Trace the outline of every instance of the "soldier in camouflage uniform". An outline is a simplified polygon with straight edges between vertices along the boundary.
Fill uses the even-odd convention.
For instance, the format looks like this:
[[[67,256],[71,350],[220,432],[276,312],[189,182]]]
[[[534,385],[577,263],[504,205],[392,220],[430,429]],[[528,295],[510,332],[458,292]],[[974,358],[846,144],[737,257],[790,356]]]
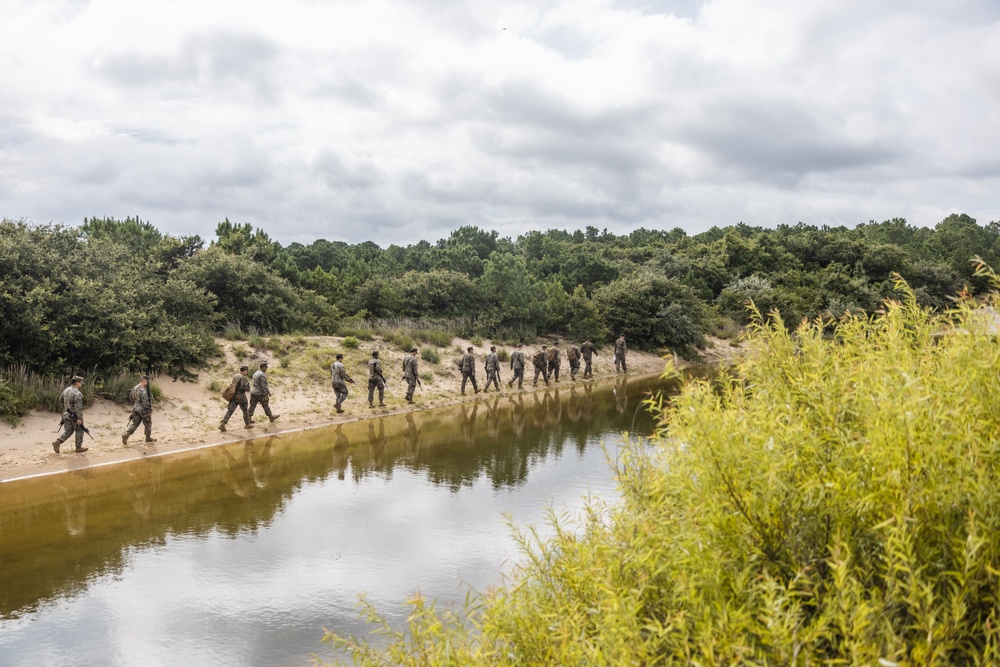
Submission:
[[[462,375],[461,390],[461,394],[465,395],[466,382],[470,380],[475,394],[479,393],[476,377],[475,364],[475,356],[473,352],[473,347],[469,346],[466,353],[461,359],[458,365]]]
[[[376,407],[374,401],[374,393],[377,388],[379,396],[379,406],[384,408],[384,395],[386,384],[380,359],[378,350],[372,352],[372,357],[367,363],[369,373],[368,386],[368,397],[370,408]]]
[[[61,444],[71,436],[75,434],[75,453],[82,453],[89,449],[83,446],[84,427],[83,420],[83,396],[80,390],[83,383],[83,378],[79,376],[73,376],[70,385],[61,393],[60,402],[63,407],[62,421],[63,433],[53,441],[52,446],[55,453],[59,453]]]
[[[626,360],[627,352],[627,347],[624,334],[623,332],[615,342],[615,361],[616,373],[623,372],[628,373]]]
[[[257,404],[261,405],[265,414],[271,423],[276,420],[281,416],[272,414],[269,404],[269,398],[271,394],[268,384],[266,373],[268,366],[268,362],[261,362],[259,366],[259,370],[254,373],[251,380],[251,386],[249,408],[248,413],[252,420]]]
[[[571,343],[567,350],[566,356],[570,367],[571,379],[575,382],[575,375],[579,372],[581,352],[579,347],[572,343]]]
[[[533,355],[532,360],[535,373],[534,375],[533,386],[537,386],[539,374],[541,374],[547,387],[549,384],[549,377],[546,369],[547,345],[543,344],[540,350]]]
[[[403,379],[407,382],[406,401],[410,404],[414,403],[413,396],[418,380],[418,369],[419,363],[417,358],[418,348],[412,348],[409,355],[405,356],[402,363],[403,369]]]
[[[331,365],[332,386],[335,392],[336,399],[335,406],[337,413],[343,413],[342,405],[348,396],[347,382],[356,384],[353,379],[349,376],[343,363],[344,354],[337,354],[335,363]]]
[[[227,410],[219,426],[220,431],[225,432],[227,423],[238,406],[241,410],[244,418],[245,428],[249,429],[253,427],[248,411],[248,403],[247,394],[250,390],[250,382],[247,376],[249,370],[248,366],[240,366],[240,373],[233,378],[233,384],[235,384],[235,392],[233,397],[228,404]]]
[[[498,392],[500,391],[499,380],[498,380],[500,364],[495,346],[490,346],[490,352],[486,357],[485,366],[487,377],[486,386],[485,384],[484,392],[488,393],[491,382]]]
[[[550,377],[554,377],[556,382],[559,382],[559,377],[561,362],[560,350],[558,348],[558,342],[554,342],[552,348],[549,349],[546,357],[547,361],[548,375]]]
[[[157,442],[151,436],[151,423],[152,402],[148,384],[149,379],[148,375],[142,375],[137,385],[130,391],[129,398],[133,403],[132,410],[126,431],[122,436],[123,445],[127,445],[128,439],[137,429],[140,423],[144,425],[145,437],[145,442],[150,443]]]
[[[512,376],[507,386],[511,388],[515,380],[518,382],[518,389],[522,389],[523,385],[525,365],[524,355],[522,349],[522,344],[518,343],[515,350],[511,355],[510,362],[510,368],[512,371]]]
[[[596,353],[596,348],[589,336],[579,350],[585,363],[585,366],[583,376],[584,379],[593,378],[592,367],[592,358]]]

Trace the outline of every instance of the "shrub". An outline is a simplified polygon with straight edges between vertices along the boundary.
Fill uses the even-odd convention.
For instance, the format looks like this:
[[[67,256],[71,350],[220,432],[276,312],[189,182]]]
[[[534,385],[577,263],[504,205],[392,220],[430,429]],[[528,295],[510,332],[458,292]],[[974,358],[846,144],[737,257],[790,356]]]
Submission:
[[[428,384],[432,384],[434,379],[434,374],[429,371],[424,371],[419,373],[419,376],[423,382]]]
[[[216,378],[212,378],[209,382],[207,387],[209,391],[215,393],[220,392],[223,388],[223,382]]]
[[[422,348],[420,353],[421,359],[427,362],[436,364],[440,363],[440,355],[436,349],[428,347]]]
[[[473,346],[478,347],[482,346],[483,342],[483,338],[477,335],[472,337],[470,342]]]
[[[473,598],[462,611],[441,610],[419,597],[411,601],[406,629],[388,630],[378,646],[328,633],[326,640],[349,651],[356,665],[419,663],[423,665],[644,664],[996,664],[1000,657],[1000,454],[997,449],[1000,340],[975,322],[978,304],[965,297],[949,314],[933,315],[919,307],[915,292],[900,284],[906,295],[874,318],[847,316],[836,324],[832,340],[825,322],[804,323],[792,334],[777,317],[762,325],[759,312],[746,335],[755,352],[745,357],[731,376],[689,382],[671,404],[649,399],[660,420],[654,447],[633,442],[617,463],[623,499],[613,509],[590,504],[577,531],[558,525],[547,540],[530,531],[520,536],[526,557],[506,586]],[[369,605],[369,620],[380,619]]]
[[[508,362],[510,358],[510,353],[505,349],[500,349],[497,353],[498,360],[501,362]]]
[[[248,338],[248,344],[255,349],[260,350],[268,350],[267,341],[261,336],[257,334],[251,334]]]
[[[232,351],[239,361],[247,357],[248,351],[247,347],[241,344],[237,344],[232,346]]]
[[[223,338],[233,341],[238,340],[245,340],[248,338],[247,334],[243,331],[242,327],[238,321],[230,321],[225,324],[222,332]]]
[[[360,344],[359,340],[353,336],[348,336],[343,339],[342,343],[344,348],[349,349],[357,349]]]

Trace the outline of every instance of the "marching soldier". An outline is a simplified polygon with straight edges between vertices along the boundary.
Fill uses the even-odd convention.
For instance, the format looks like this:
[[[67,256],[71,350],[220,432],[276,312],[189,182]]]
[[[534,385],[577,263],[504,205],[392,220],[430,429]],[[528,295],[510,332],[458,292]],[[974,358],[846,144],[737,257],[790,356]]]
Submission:
[[[548,364],[548,377],[554,377],[556,382],[559,382],[559,377],[561,362],[560,350],[558,348],[558,342],[554,342],[552,348],[549,349],[546,357]]]
[[[507,386],[511,388],[515,380],[518,382],[518,389],[522,389],[523,385],[525,365],[524,355],[522,349],[522,344],[518,343],[515,350],[511,355],[510,362],[510,368],[512,372],[512,376]]]
[[[52,444],[54,452],[58,454],[62,443],[75,433],[75,453],[84,453],[89,449],[83,446],[83,439],[85,428],[83,421],[83,396],[80,390],[83,383],[83,377],[74,375],[71,379],[71,384],[60,394],[60,402],[63,407],[63,411],[61,424],[64,429],[62,433]]]
[[[252,420],[257,404],[261,405],[265,414],[271,423],[280,417],[280,415],[273,415],[269,406],[269,398],[271,394],[268,384],[266,373],[268,366],[268,362],[261,362],[258,370],[252,375],[249,409],[249,415]]]
[[[232,382],[235,387],[235,392],[228,404],[227,411],[219,426],[220,431],[225,432],[227,423],[232,415],[235,411],[238,405],[242,412],[246,429],[254,428],[248,412],[248,403],[247,394],[250,390],[250,382],[247,376],[249,370],[248,366],[244,365],[240,367],[240,373],[234,377]]]
[[[368,397],[370,408],[376,407],[374,403],[374,392],[378,388],[379,400],[379,407],[385,407],[384,396],[386,383],[384,377],[381,362],[378,358],[379,354],[377,350],[372,352],[372,358],[367,362],[369,375],[368,386]]]
[[[499,361],[495,346],[490,346],[490,353],[486,356],[485,366],[487,379],[484,391],[488,393],[491,382],[495,387],[499,393],[500,389],[498,378],[499,372]]]
[[[592,367],[592,358],[596,353],[596,347],[592,342],[590,337],[588,337],[580,349],[585,365],[583,376],[584,379],[593,378]]]
[[[533,386],[537,386],[539,374],[541,374],[547,387],[550,384],[546,367],[547,345],[543,344],[540,350],[535,353],[532,358],[535,373],[534,375]]]
[[[627,373],[627,362],[626,364],[627,347],[624,334],[623,332],[615,342],[615,361],[616,373],[623,372]],[[618,370],[620,365],[621,371]]]
[[[413,396],[418,380],[418,369],[417,348],[412,348],[409,355],[405,356],[402,363],[403,369],[403,376],[407,383],[406,400],[409,404],[414,403]]]
[[[570,367],[571,379],[575,382],[575,377],[580,367],[580,357],[581,355],[580,348],[573,343],[570,343],[566,355]]]
[[[466,382],[471,380],[475,395],[479,393],[478,387],[475,374],[475,356],[473,352],[473,347],[469,346],[466,353],[458,364],[462,374],[461,394],[465,395]]]
[[[130,391],[129,398],[133,403],[132,410],[126,430],[122,437],[123,446],[128,444],[128,439],[137,429],[140,423],[144,425],[145,442],[150,443],[157,442],[151,436],[151,421],[152,403],[148,383],[149,379],[148,375],[142,375],[137,385]]]
[[[337,413],[343,413],[342,405],[348,396],[347,382],[356,384],[354,380],[349,376],[343,363],[344,354],[337,354],[335,363],[331,365],[332,386],[335,392],[336,399],[335,406]]]

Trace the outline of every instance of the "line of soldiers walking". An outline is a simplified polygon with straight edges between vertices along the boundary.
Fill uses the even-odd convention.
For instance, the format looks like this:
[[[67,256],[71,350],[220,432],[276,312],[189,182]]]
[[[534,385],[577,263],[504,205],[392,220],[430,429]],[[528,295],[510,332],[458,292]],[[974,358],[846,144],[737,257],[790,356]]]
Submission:
[[[272,394],[267,379],[268,362],[261,362],[252,377],[248,377],[249,367],[244,364],[222,395],[228,399],[227,409],[218,427],[222,433],[237,408],[241,410],[245,428],[252,429],[254,412],[259,404],[270,423],[281,417],[271,411],[269,400]],[[62,443],[75,435],[75,453],[89,451],[83,444],[84,434],[92,436],[83,419],[82,376],[75,375],[59,398],[63,409],[60,425],[63,431],[52,443],[53,451],[59,454]],[[150,392],[148,375],[142,375],[128,396],[133,406],[126,428],[121,437],[123,445],[127,445],[130,436],[143,424],[146,443],[155,443],[152,433],[153,400]],[[546,386],[559,381],[561,366],[561,352],[557,341],[550,347],[544,344],[531,358],[534,370],[533,387],[541,376]],[[592,362],[598,351],[589,336],[582,345],[569,344],[566,353],[571,380],[575,381],[583,362],[582,379],[593,378]],[[379,407],[385,407],[384,396],[387,383],[377,349],[367,363],[368,375],[368,401],[371,408],[377,407],[374,400],[377,391]],[[343,364],[344,354],[338,354],[330,369],[336,413],[344,413],[343,404],[349,394],[347,383],[356,385]],[[402,361],[403,380],[407,383],[406,402],[411,405],[416,387],[422,385],[419,375],[418,348],[412,348]],[[457,364],[462,374],[460,393],[465,396],[467,384],[478,394],[474,348],[470,346]],[[522,342],[518,343],[508,359],[512,376],[506,384],[510,388],[523,389],[526,365]],[[485,393],[492,387],[500,391],[500,359],[495,346],[491,346],[485,360],[486,380]],[[616,372],[627,372],[627,347],[623,333],[614,343],[614,361]]]

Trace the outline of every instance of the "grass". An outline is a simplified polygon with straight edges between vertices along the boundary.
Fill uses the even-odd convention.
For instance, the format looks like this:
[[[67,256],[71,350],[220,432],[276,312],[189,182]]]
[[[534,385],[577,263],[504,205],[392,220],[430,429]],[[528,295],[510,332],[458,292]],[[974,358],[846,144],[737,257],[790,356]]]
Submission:
[[[247,358],[248,352],[248,348],[241,344],[234,344],[232,347],[232,352],[237,358],[237,360],[243,360]]]
[[[510,353],[505,349],[501,348],[497,353],[498,360],[501,362],[508,362],[510,359]]]
[[[262,336],[255,334],[253,334],[248,337],[247,341],[249,345],[253,348],[257,350],[268,350],[268,345],[266,340]]]
[[[422,382],[429,384],[433,384],[434,380],[434,374],[429,371],[423,371],[418,374]]]
[[[436,364],[440,363],[441,358],[440,355],[436,349],[429,347],[425,347],[421,349],[420,354],[422,360],[427,362]]]
[[[360,342],[358,338],[354,336],[347,336],[342,340],[342,344],[345,349],[352,350],[356,349],[360,346]]]

